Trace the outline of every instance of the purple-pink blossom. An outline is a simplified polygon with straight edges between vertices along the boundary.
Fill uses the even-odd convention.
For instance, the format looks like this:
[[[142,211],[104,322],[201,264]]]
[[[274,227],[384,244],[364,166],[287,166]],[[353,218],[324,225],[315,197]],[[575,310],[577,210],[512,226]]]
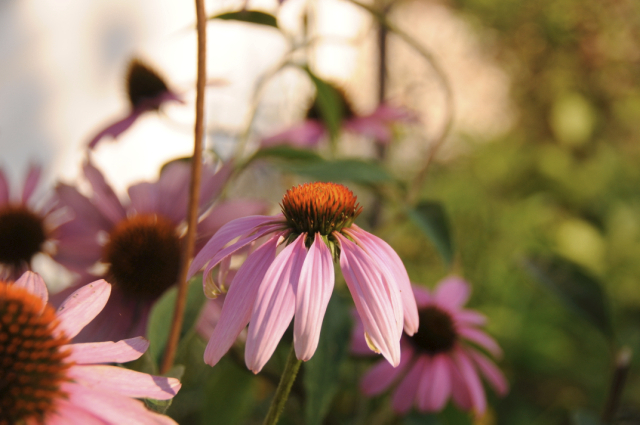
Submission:
[[[413,290],[417,303],[420,320],[420,329],[412,336],[404,335],[402,339],[402,357],[398,368],[392,368],[385,362],[379,362],[364,375],[360,385],[362,392],[368,396],[375,396],[395,385],[392,400],[392,408],[400,414],[405,414],[413,407],[422,412],[436,412],[442,410],[450,398],[462,410],[483,414],[487,404],[481,376],[492,386],[498,395],[503,396],[508,392],[508,384],[503,374],[483,351],[487,352],[497,358],[501,357],[502,351],[494,339],[478,328],[487,321],[481,313],[463,308],[470,294],[470,285],[458,277],[449,277],[441,282],[432,293],[422,287],[414,285]],[[363,323],[358,322],[353,332],[352,350],[355,354],[366,355],[370,353],[364,335]]]
[[[13,424],[17,423],[54,425],[59,424],[176,424],[171,418],[147,410],[142,402],[134,398],[172,399],[182,386],[177,379],[155,376],[111,365],[136,360],[146,351],[150,343],[141,337],[114,342],[101,342],[70,345],[70,340],[98,315],[108,301],[112,285],[101,279],[80,288],[62,303],[57,312],[49,305],[47,288],[39,275],[27,272],[14,283],[0,282],[0,380],[2,387],[0,394],[0,424]]]
[[[251,216],[231,221],[220,229],[193,260],[189,272],[190,277],[204,267],[204,288],[206,296],[213,298],[224,291],[212,276],[213,269],[233,255],[258,240],[267,239],[250,253],[231,281],[219,319],[205,351],[205,363],[215,365],[249,323],[244,358],[249,369],[258,373],[271,356],[294,316],[294,346],[298,360],[310,360],[317,347],[323,318],[334,287],[334,260],[338,261],[356,306],[372,349],[381,353],[394,367],[400,363],[400,340],[403,329],[412,336],[418,328],[418,313],[407,273],[399,257],[388,244],[352,223],[361,211],[352,192],[342,185],[331,183],[310,183],[288,189],[282,201],[282,214],[271,216]]]

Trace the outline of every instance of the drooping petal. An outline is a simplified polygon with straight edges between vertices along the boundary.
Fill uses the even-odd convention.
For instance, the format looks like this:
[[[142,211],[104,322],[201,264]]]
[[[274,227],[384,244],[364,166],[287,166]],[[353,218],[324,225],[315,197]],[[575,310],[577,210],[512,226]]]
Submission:
[[[89,161],[83,165],[83,171],[85,176],[91,185],[93,190],[92,200],[105,217],[111,221],[115,225],[126,217],[126,212],[117,196],[111,187],[106,181],[102,173]]]
[[[394,106],[387,104],[380,104],[373,113],[368,116],[372,117],[376,117],[375,118],[388,123],[399,122],[410,123],[419,122],[419,119],[415,112],[403,107]]]
[[[334,287],[335,277],[332,255],[319,233],[316,233],[314,242],[309,249],[302,268],[296,292],[296,308],[294,326],[294,346],[298,360],[308,361],[314,354],[318,344],[323,319]]]
[[[464,338],[470,341],[475,343],[484,348],[491,353],[494,357],[501,358],[503,353],[502,350],[495,340],[483,331],[477,329],[464,326],[461,326],[458,330],[459,335]]]
[[[207,163],[203,164],[200,191],[199,208],[202,209],[210,206],[213,201],[221,192],[234,170],[234,163],[231,161],[224,164],[221,168],[214,172],[214,167]],[[257,212],[252,214],[240,214],[235,218],[243,216],[258,214]]]
[[[404,414],[409,411],[416,400],[416,396],[423,370],[429,359],[425,356],[418,356],[415,362],[397,388],[394,393],[392,399],[392,404],[393,410],[400,414]]]
[[[473,406],[470,394],[465,381],[458,367],[453,360],[446,356],[445,361],[448,365],[451,375],[450,375],[452,383],[452,399],[459,408],[465,411],[472,410]]]
[[[362,320],[366,332],[373,344],[392,365],[397,366],[400,361],[400,339],[402,332],[402,310],[401,305],[396,305],[394,310],[394,300],[387,292],[390,286],[398,288],[385,282],[386,278],[372,258],[367,255],[363,250],[343,236],[334,232],[341,246],[340,264],[345,280],[354,300],[359,315]]]
[[[469,310],[462,310],[454,312],[453,317],[456,322],[466,326],[482,326],[486,324],[487,318],[482,314],[475,311]]]
[[[247,367],[255,373],[259,372],[272,354],[294,315],[295,307],[295,289],[300,277],[300,273],[306,254],[306,249],[304,245],[304,237],[301,235],[277,256],[267,271],[264,278],[259,287],[254,309],[250,320],[245,351],[245,360]]]
[[[148,182],[143,182],[133,185],[128,188],[128,193],[131,203],[131,207],[139,214],[147,214],[155,212],[159,210],[158,205],[159,194],[157,184]]]
[[[274,262],[278,237],[273,237],[250,255],[238,271],[230,286],[217,324],[212,333],[203,358],[207,364],[214,366],[232,345],[240,333],[249,322],[259,290],[259,286],[262,282],[269,267]]]
[[[433,297],[427,288],[415,284],[411,286],[418,307],[425,307],[429,305],[433,304]]]
[[[90,388],[71,382],[67,382],[61,385],[61,390],[65,391],[68,395],[69,402],[77,406],[82,406],[83,409],[111,424],[144,425],[176,425],[176,422],[167,416],[157,414],[145,408],[142,402],[122,395]]]
[[[244,199],[236,199],[225,201],[215,205],[212,209],[198,224],[198,240],[196,241],[197,249],[201,248],[208,239],[218,231],[221,227],[235,219],[243,217],[258,215],[263,214],[267,211],[268,207],[267,202]]]
[[[344,122],[344,129],[361,135],[363,136],[372,138],[383,143],[389,143],[392,138],[392,133],[389,124],[375,117],[367,116],[361,117],[354,117]]]
[[[351,338],[351,344],[350,349],[351,353],[360,356],[372,356],[377,354],[369,347],[365,338],[365,331],[364,326],[356,310],[352,310],[352,314],[354,325],[352,329]]]
[[[110,136],[115,140],[118,136],[129,128],[146,110],[139,108],[137,108],[132,110],[130,114],[119,120],[109,125],[98,133],[94,137],[88,144],[88,148],[92,149],[104,138]]]
[[[240,218],[232,221],[224,225],[206,244],[200,251],[193,260],[188,271],[188,277],[190,278],[209,262],[209,260],[228,244],[232,240],[238,237],[250,234],[254,231],[257,226],[274,221],[282,220],[282,215],[274,216],[252,216]]]
[[[465,351],[478,367],[484,377],[491,385],[499,396],[505,396],[509,389],[509,385],[506,379],[498,367],[489,359],[484,355],[474,349],[468,348]]]
[[[4,205],[4,204],[8,203],[10,194],[9,191],[9,185],[6,177],[4,172],[0,168],[0,206]]]
[[[46,304],[48,301],[48,291],[46,285],[40,275],[31,271],[27,271],[17,280],[15,281],[14,285],[21,287],[27,290],[31,293],[38,296]]]
[[[450,309],[459,309],[466,303],[470,295],[471,289],[469,284],[461,278],[454,276],[450,276],[440,282],[434,291],[434,298],[436,303],[441,306]]]
[[[102,311],[108,300],[111,290],[111,285],[103,280],[99,280],[82,287],[76,291],[68,298],[62,304],[58,309],[57,314],[60,324],[56,330],[64,333],[66,337],[71,338],[75,336]]]
[[[149,341],[142,337],[138,337],[115,342],[77,343],[67,345],[62,348],[68,348],[71,352],[69,356],[65,360],[79,364],[119,363],[129,362],[137,359],[144,354],[149,345]]]
[[[74,222],[82,222],[83,227],[94,232],[101,230],[108,232],[111,228],[112,224],[90,200],[78,192],[76,188],[65,184],[58,184],[56,188],[56,194],[61,203],[71,209],[75,217]]]
[[[367,372],[363,377],[360,383],[360,388],[363,393],[368,396],[372,396],[379,395],[391,386],[398,378],[404,374],[414,358],[413,348],[405,344],[402,348],[401,362],[397,367],[393,367],[388,361],[380,361]]]
[[[160,400],[167,400],[173,398],[179,390],[181,385],[178,379],[151,375],[120,367],[107,365],[80,365],[78,366],[72,366],[67,372],[67,376],[86,387],[92,388],[119,394],[129,397],[138,398],[150,398]]]
[[[423,376],[417,394],[417,402],[418,408],[422,411],[436,412],[443,409],[451,393],[451,373],[446,358],[446,354],[441,354],[433,357],[429,366],[429,371],[428,376],[423,371]]]
[[[486,398],[483,387],[477,372],[468,356],[462,349],[458,348],[453,351],[454,359],[465,382],[471,399],[471,402],[475,411],[480,414],[484,413],[486,409]]]
[[[175,161],[164,167],[157,183],[158,193],[162,195],[158,198],[157,213],[169,219],[176,225],[185,220],[187,213],[191,168],[188,163],[180,161]]]
[[[45,423],[48,425],[110,425],[109,423],[87,411],[80,406],[74,404],[63,398],[56,399],[56,406],[55,411],[46,416]]]
[[[269,147],[286,144],[296,147],[307,148],[317,145],[326,133],[326,129],[322,123],[316,120],[306,120],[283,131],[262,140],[261,145],[264,147]]]
[[[40,178],[41,172],[41,167],[36,164],[32,164],[29,169],[23,188],[22,197],[22,204],[25,205],[28,203],[36,188]]]
[[[361,229],[357,225],[352,225],[353,231],[363,247],[379,264],[387,266],[391,272],[393,278],[398,287],[402,300],[404,315],[404,328],[406,333],[411,336],[418,330],[419,322],[417,304],[407,272],[400,258],[394,250],[382,239]]]
[[[219,320],[226,296],[226,294],[222,294],[214,299],[210,299],[206,301],[195,324],[195,330],[202,338],[208,341],[210,339]]]

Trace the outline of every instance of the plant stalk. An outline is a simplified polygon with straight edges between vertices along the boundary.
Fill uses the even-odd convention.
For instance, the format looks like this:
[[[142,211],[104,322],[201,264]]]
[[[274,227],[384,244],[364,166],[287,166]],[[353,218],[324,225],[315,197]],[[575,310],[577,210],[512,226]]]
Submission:
[[[279,383],[267,414],[263,423],[263,425],[276,425],[282,412],[302,362],[303,361],[297,359],[295,352],[295,348],[292,346]]]
[[[611,385],[609,393],[602,416],[602,422],[605,424],[610,424],[614,420],[620,401],[625,383],[627,378],[632,357],[632,350],[628,347],[623,347],[617,352],[615,368],[612,377]]]

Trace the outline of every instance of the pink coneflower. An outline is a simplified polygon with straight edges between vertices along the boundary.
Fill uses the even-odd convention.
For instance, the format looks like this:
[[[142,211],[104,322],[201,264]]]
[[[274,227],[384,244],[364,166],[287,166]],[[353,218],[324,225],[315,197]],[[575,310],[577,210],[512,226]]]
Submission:
[[[340,96],[343,112],[341,129],[350,132],[375,139],[379,143],[387,144],[393,139],[392,127],[398,123],[410,123],[418,121],[416,116],[404,108],[396,107],[386,104],[381,104],[371,113],[367,115],[359,115],[355,113],[345,95],[342,91],[334,87],[335,92]],[[305,120],[300,123],[262,140],[262,147],[269,147],[284,144],[305,148],[316,146],[321,140],[327,137],[328,131],[324,123],[316,100],[307,112]]]
[[[170,90],[162,78],[152,69],[138,60],[134,60],[130,63],[127,75],[127,92],[130,103],[130,112],[123,118],[109,125],[98,133],[87,146],[92,149],[104,138],[109,136],[115,139],[122,133],[132,126],[135,121],[143,114],[147,112],[160,110],[161,105],[169,101],[184,102],[177,94]]]
[[[62,184],[57,187],[57,194],[62,204],[67,206],[73,218],[59,227],[59,244],[55,259],[66,267],[80,275],[77,285],[102,277],[114,283],[113,293],[103,313],[78,337],[77,341],[88,341],[98,339],[119,339],[144,334],[149,311],[155,300],[177,281],[182,259],[182,240],[187,211],[190,165],[184,162],[174,161],[164,168],[157,182],[145,182],[128,187],[129,200],[120,201],[97,168],[87,162],[83,171],[93,190],[91,198],[84,197],[75,187]],[[264,208],[264,203],[236,200],[217,204],[198,225],[199,236],[210,236],[233,216],[261,213]],[[220,192],[232,168],[226,165],[215,173],[210,165],[203,168],[200,208],[204,211]],[[58,300],[73,289],[68,289]]]
[[[234,220],[221,228],[194,259],[189,271],[191,276],[207,264],[204,276],[205,295],[212,298],[222,291],[211,278],[212,269],[239,250],[260,238],[268,239],[248,256],[231,281],[220,317],[205,351],[205,362],[214,366],[228,350],[242,330],[249,324],[245,354],[246,365],[255,373],[259,372],[271,356],[283,334],[294,316],[294,347],[298,359],[308,361],[316,351],[322,322],[334,285],[334,260],[339,261],[344,277],[353,297],[371,348],[381,353],[395,367],[400,361],[400,340],[403,324],[407,333],[414,334],[418,327],[418,314],[407,273],[399,257],[387,243],[352,224],[361,211],[353,193],[344,186],[332,183],[309,183],[288,189],[282,200],[282,213],[274,216],[253,216]],[[237,237],[236,243],[226,246]],[[278,247],[284,248],[277,254]]]
[[[57,312],[49,305],[47,288],[38,274],[27,272],[13,284],[0,281],[0,425],[21,424],[29,425],[42,424],[176,424],[172,419],[147,410],[143,403],[132,398],[172,399],[182,386],[177,379],[155,376],[106,364],[128,362],[139,358],[148,348],[148,341],[140,337],[114,342],[101,342],[86,344],[72,344],[68,342],[104,308],[112,286],[103,280],[96,281],[81,288],[63,302]]]
[[[54,209],[51,203],[36,207],[32,201],[32,196],[37,186],[41,171],[40,167],[33,165],[29,170],[23,186],[21,197],[11,199],[8,181],[1,169],[0,172],[0,279],[9,280],[14,280],[30,267],[31,260],[37,253],[48,253],[53,247],[46,243],[52,240],[56,225],[53,216]]]
[[[486,411],[486,399],[480,376],[484,377],[500,396],[506,395],[509,386],[502,373],[488,357],[472,346],[470,342],[483,348],[496,357],[501,357],[502,351],[493,339],[477,327],[483,325],[487,319],[479,313],[462,308],[470,295],[470,286],[460,278],[450,277],[441,282],[433,293],[414,285],[413,290],[417,302],[421,328],[412,336],[404,335],[402,339],[402,356],[399,368],[392,368],[384,361],[373,367],[362,379],[361,388],[365,395],[372,396],[382,393],[395,382],[399,382],[392,398],[392,406],[397,413],[405,414],[414,406],[421,412],[436,412],[442,410],[450,397],[461,409],[482,414]],[[368,354],[367,345],[362,335],[362,324],[358,323],[353,333],[352,351],[357,354]]]

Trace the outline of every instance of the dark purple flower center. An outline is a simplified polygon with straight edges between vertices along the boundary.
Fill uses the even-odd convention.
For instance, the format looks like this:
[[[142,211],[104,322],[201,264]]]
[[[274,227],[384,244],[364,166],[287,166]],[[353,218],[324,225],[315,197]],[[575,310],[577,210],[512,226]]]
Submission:
[[[450,314],[435,306],[429,306],[419,309],[419,330],[413,336],[409,338],[415,348],[430,355],[434,355],[443,352],[449,351],[453,348],[458,336],[452,319]]]
[[[22,423],[28,420],[43,424],[44,416],[55,409],[55,400],[66,397],[66,393],[60,390],[60,385],[67,380],[66,371],[72,364],[64,362],[70,351],[63,351],[62,346],[70,342],[66,337],[54,334],[58,321],[53,308],[44,304],[41,299],[24,289],[4,282],[0,282],[0,425],[8,425]]]
[[[34,255],[41,251],[42,245],[46,240],[46,232],[42,218],[35,214],[25,207],[21,206],[6,206],[0,209],[0,263],[14,267],[18,267],[29,263]]]
[[[164,93],[168,92],[168,87],[161,77],[151,68],[137,60],[133,60],[129,66],[127,78],[127,83],[128,95],[131,103],[134,108],[138,106],[142,103],[147,100],[153,99]]]
[[[136,215],[120,222],[110,231],[109,242],[104,246],[103,261],[109,265],[108,278],[110,282],[118,286],[126,295],[135,299],[148,300],[156,299],[167,289],[177,281],[181,263],[181,243],[174,225],[167,219],[154,215]]]

